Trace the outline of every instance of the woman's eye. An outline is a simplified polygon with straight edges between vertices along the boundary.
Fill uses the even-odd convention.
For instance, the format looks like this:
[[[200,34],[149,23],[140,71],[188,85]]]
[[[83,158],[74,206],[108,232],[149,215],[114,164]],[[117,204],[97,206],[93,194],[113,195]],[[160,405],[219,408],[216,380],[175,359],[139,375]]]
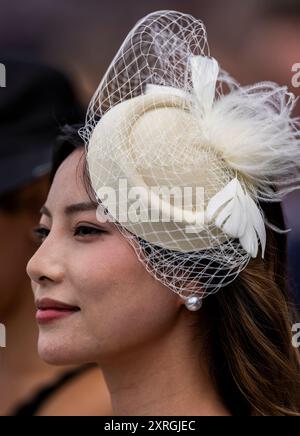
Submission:
[[[49,230],[43,227],[36,227],[38,228],[34,228],[32,232],[33,232],[33,235],[36,242],[39,243],[43,242],[46,237],[48,236],[49,232]]]
[[[104,230],[98,229],[94,227],[86,226],[79,226],[73,229],[73,235],[81,237],[97,235],[104,233]],[[40,245],[50,233],[50,230],[47,229],[43,227],[37,227],[32,230],[35,242]]]
[[[74,232],[74,236],[83,236],[96,235],[100,234],[104,232],[103,230],[88,226],[80,226],[76,227]]]

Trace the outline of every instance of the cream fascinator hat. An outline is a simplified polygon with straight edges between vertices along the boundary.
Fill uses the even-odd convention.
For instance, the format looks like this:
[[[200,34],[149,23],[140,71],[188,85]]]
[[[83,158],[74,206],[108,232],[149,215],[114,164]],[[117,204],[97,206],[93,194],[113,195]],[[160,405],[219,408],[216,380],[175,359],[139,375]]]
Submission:
[[[242,87],[221,69],[217,61],[209,55],[206,33],[203,23],[189,15],[171,11],[159,11],[144,17],[130,32],[111,64],[89,105],[85,126],[80,132],[85,141],[88,167],[92,187],[99,202],[99,219],[110,218],[133,246],[139,258],[151,274],[183,298],[189,310],[198,310],[204,297],[233,281],[246,266],[251,258],[259,256],[263,258],[266,244],[266,221],[258,201],[280,201],[284,194],[298,187],[300,154],[299,120],[291,119],[291,112],[296,102],[294,95],[287,92],[287,88],[269,82]]]

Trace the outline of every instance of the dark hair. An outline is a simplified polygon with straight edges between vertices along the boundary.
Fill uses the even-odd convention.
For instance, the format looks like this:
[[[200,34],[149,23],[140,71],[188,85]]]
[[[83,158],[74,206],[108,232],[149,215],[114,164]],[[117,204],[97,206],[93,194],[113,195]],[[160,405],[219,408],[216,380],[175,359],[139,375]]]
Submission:
[[[83,147],[83,142],[79,135],[78,131],[82,125],[80,124],[76,125],[66,125],[61,128],[61,132],[56,141],[54,148],[52,160],[52,166],[50,176],[50,181],[52,182],[57,171],[62,162],[77,148]]]
[[[268,228],[267,233],[268,242],[264,261],[258,258],[252,259],[249,264],[239,275],[235,281],[207,299],[203,311],[206,323],[206,342],[211,373],[222,397],[233,412],[238,415],[300,415],[300,361],[299,352],[292,344],[292,324],[296,321],[297,315],[287,283],[287,260],[286,235],[276,233]],[[281,205],[277,203],[265,203],[261,205],[268,221],[284,229],[284,220]]]
[[[80,148],[84,148],[84,144],[82,139],[80,135],[79,136],[79,131],[83,124],[77,124],[75,125],[66,125],[61,128],[61,133],[58,137],[54,148],[52,160],[52,166],[50,174],[50,182],[52,183],[55,175],[59,167],[66,158],[76,149]],[[94,192],[91,186],[87,164],[85,158],[85,154],[83,154],[80,160],[84,159],[83,166],[83,183],[91,201],[95,203],[95,197]]]

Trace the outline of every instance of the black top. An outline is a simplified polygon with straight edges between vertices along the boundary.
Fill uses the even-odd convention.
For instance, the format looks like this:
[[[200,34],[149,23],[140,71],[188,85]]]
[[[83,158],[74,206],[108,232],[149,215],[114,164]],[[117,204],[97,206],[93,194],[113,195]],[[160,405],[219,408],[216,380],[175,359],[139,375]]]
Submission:
[[[66,384],[71,380],[75,378],[94,367],[94,365],[87,365],[68,372],[64,374],[60,377],[53,383],[45,386],[38,391],[31,400],[18,406],[10,416],[32,416],[36,415],[39,410],[53,394]]]

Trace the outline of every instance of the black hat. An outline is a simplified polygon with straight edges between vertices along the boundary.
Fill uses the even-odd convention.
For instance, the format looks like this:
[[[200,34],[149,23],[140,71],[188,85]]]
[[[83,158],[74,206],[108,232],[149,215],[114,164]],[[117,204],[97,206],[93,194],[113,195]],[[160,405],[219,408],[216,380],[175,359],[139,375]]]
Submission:
[[[52,151],[61,127],[65,124],[78,123],[82,118],[81,108],[70,83],[63,74],[49,67],[26,61],[14,60],[0,57],[0,61],[6,68],[6,87],[0,88],[0,195],[15,189],[49,172],[51,168]]]

